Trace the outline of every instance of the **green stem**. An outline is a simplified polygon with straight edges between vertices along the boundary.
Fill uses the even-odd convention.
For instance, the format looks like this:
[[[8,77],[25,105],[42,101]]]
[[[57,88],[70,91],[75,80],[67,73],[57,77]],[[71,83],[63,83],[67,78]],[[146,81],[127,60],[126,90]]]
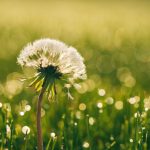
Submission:
[[[26,132],[25,139],[25,150],[27,150],[27,141],[28,141],[27,137],[27,133]]]
[[[45,85],[47,81],[47,77],[45,77],[42,87],[41,91],[38,98],[37,107],[37,136],[38,150],[43,150],[43,142],[42,135],[41,120],[41,115],[42,101],[44,93],[46,89]]]
[[[49,150],[50,145],[51,141],[52,138],[50,138],[46,148],[46,150]]]
[[[52,150],[54,150],[55,145],[56,143],[56,139],[53,140]]]

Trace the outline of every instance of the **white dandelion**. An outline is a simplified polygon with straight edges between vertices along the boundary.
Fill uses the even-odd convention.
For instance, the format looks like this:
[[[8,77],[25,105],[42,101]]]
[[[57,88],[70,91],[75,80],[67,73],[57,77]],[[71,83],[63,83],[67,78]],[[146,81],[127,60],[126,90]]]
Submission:
[[[53,100],[54,98],[55,100],[56,92],[56,81],[61,80],[64,84],[73,85],[79,80],[83,80],[86,79],[86,68],[85,66],[83,57],[79,54],[75,48],[71,46],[67,46],[65,43],[52,39],[41,39],[27,45],[21,52],[17,60],[19,65],[23,67],[29,67],[34,68],[37,72],[30,85],[31,86],[33,86],[36,90],[40,92],[39,99],[38,98],[37,119],[38,141],[38,149],[41,150],[43,146],[42,142],[43,144],[41,133],[41,105],[44,93],[47,92],[49,98]],[[68,90],[68,94],[67,94],[69,98],[73,99],[74,98],[70,95],[69,88]]]
[[[68,46],[62,42],[56,40],[50,39],[41,39],[34,42],[32,43],[34,44],[28,44],[21,52],[18,58],[18,62],[21,66],[32,67],[38,70],[38,72],[42,74],[43,71],[48,71],[50,76],[54,75],[51,73],[55,73],[55,78],[59,78],[64,75],[66,75],[71,79],[86,79],[86,73],[85,66],[83,62],[84,60],[82,56],[78,53],[76,49],[70,46]]]
[[[23,126],[22,129],[23,134],[27,135],[28,134],[30,133],[30,128],[27,126]]]

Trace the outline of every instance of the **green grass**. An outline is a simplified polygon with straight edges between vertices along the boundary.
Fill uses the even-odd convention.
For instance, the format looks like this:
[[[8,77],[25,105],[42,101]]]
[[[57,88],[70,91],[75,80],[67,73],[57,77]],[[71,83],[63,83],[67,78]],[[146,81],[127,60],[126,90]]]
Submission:
[[[36,139],[36,111],[37,93],[18,80],[25,76],[30,77],[33,71],[28,69],[22,70],[15,62],[20,51],[28,42],[32,42],[36,39],[46,37],[59,39],[77,48],[84,58],[87,69],[88,78],[85,82],[81,83],[81,90],[71,89],[71,93],[74,97],[74,100],[68,100],[63,87],[57,84],[58,94],[58,102],[50,102],[45,98],[43,102],[43,114],[42,121],[44,145],[45,149],[64,150],[80,150],[84,149],[95,150],[146,150],[150,149],[150,110],[145,111],[146,107],[150,108],[150,101],[149,97],[150,87],[150,54],[149,50],[150,46],[150,23],[149,19],[150,15],[149,2],[109,2],[87,1],[89,2],[81,1],[53,1],[49,2],[35,1],[0,1],[0,82],[0,102],[3,106],[0,109],[0,150],[6,149],[19,150],[25,149],[29,150],[36,149],[37,144]],[[28,135],[23,134],[22,129],[23,126],[29,126],[31,131]],[[25,112],[25,105],[30,105],[32,109],[21,116],[19,112]],[[140,100],[131,105],[134,99],[130,99],[130,104],[128,99],[135,96],[139,96]],[[98,94],[98,89],[105,89],[106,93],[103,97]],[[53,139],[50,135],[53,131],[57,138]],[[98,102],[103,104],[102,108],[97,107]],[[6,125],[11,128],[6,130]],[[86,106],[85,110],[81,109]],[[112,100],[113,97],[113,102],[109,104]]]

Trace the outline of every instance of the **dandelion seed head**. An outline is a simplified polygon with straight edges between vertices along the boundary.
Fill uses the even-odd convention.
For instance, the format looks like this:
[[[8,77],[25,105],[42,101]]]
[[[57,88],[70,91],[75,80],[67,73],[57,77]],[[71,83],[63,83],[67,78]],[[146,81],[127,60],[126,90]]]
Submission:
[[[109,98],[105,98],[107,99],[105,100],[107,104],[109,104],[110,105],[114,103],[114,99],[111,97],[107,97]]]
[[[90,145],[86,140],[83,144],[84,149],[85,148],[89,148]]]
[[[82,116],[81,111],[77,111],[75,115],[77,119],[82,119]]]
[[[128,140],[132,143],[133,143],[133,139]]]
[[[98,89],[98,94],[101,96],[105,96],[106,92],[104,89]]]
[[[78,125],[76,121],[74,124],[76,127]]]
[[[86,105],[84,103],[80,103],[82,104],[79,104],[79,110],[83,111],[86,110]]]
[[[139,96],[135,96],[128,99],[128,101],[129,103],[133,105],[133,104],[137,104],[140,100],[140,97]]]
[[[78,79],[86,79],[86,73],[85,66],[83,62],[84,60],[80,54],[78,53],[76,49],[70,46],[68,46],[62,42],[52,39],[41,39],[27,45],[21,52],[18,58],[18,64],[22,65],[20,66],[32,67],[38,70],[42,68],[46,68],[51,66],[55,68],[56,68],[57,72],[61,73],[63,75],[69,75],[68,79],[69,78]]]
[[[21,111],[20,113],[19,111],[20,116],[24,116],[25,112]]]
[[[55,138],[56,136],[57,135],[53,132],[51,133],[50,134],[51,138]]]
[[[31,110],[31,106],[30,105],[26,105],[25,108],[26,111],[30,111]]]
[[[119,110],[123,109],[123,102],[121,101],[116,101],[115,103],[115,107],[118,111]]]
[[[22,126],[22,131],[24,135],[25,133],[25,135],[30,133],[30,128],[28,126],[24,126],[23,128]]]
[[[89,118],[89,123],[90,125],[94,125],[95,121],[96,120],[92,117]]]
[[[97,106],[98,108],[102,108],[103,107],[103,103],[99,102],[98,101]]]

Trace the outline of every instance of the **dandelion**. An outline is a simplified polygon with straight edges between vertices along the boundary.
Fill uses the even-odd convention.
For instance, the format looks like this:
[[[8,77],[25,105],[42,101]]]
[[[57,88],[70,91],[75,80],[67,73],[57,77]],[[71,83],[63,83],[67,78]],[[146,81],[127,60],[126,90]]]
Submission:
[[[50,134],[51,138],[55,138],[56,134],[53,132],[51,133]]]
[[[82,115],[81,111],[77,111],[75,114],[76,118],[78,119],[82,119]]]
[[[115,103],[115,107],[118,111],[119,110],[123,109],[123,102],[121,101],[116,101]]]
[[[101,96],[105,96],[106,92],[104,89],[98,89],[98,94]]]
[[[22,126],[22,130],[23,134],[27,135],[28,134],[30,133],[30,128],[28,126],[24,126],[23,128]]]
[[[31,110],[31,106],[30,105],[26,105],[25,108],[26,111],[30,111]]]
[[[48,96],[52,100],[56,99],[56,83],[58,80],[62,82],[65,86],[65,84],[69,84],[71,85],[75,84],[77,80],[82,80],[86,79],[86,71],[84,63],[84,59],[82,57],[77,51],[76,49],[70,46],[68,46],[62,42],[56,40],[50,39],[41,39],[27,45],[21,52],[17,60],[18,60],[18,64],[22,66],[23,67],[27,67],[34,68],[37,72],[33,78],[32,77],[33,81],[29,84],[35,88],[37,92],[40,92],[38,101],[37,112],[37,117],[38,145],[38,149],[41,150],[43,149],[42,131],[41,128],[41,108],[43,96],[46,91]],[[72,98],[69,92],[68,97]]]
[[[133,143],[133,139],[128,140],[132,143]]]
[[[96,120],[92,117],[89,118],[89,123],[90,125],[94,125],[95,121]]]
[[[86,105],[84,103],[80,103],[82,104],[79,104],[79,109],[82,111],[86,110]]]
[[[83,144],[84,149],[85,148],[89,148],[90,145],[86,140]]]
[[[20,116],[24,116],[25,112],[21,111],[20,113],[19,111]]]
[[[111,97],[107,97],[109,98],[106,98],[105,102],[110,105],[114,103],[114,99]]]
[[[78,125],[76,121],[74,124],[76,127]]]
[[[98,108],[102,108],[103,107],[103,103],[99,102],[98,101],[97,106]]]

